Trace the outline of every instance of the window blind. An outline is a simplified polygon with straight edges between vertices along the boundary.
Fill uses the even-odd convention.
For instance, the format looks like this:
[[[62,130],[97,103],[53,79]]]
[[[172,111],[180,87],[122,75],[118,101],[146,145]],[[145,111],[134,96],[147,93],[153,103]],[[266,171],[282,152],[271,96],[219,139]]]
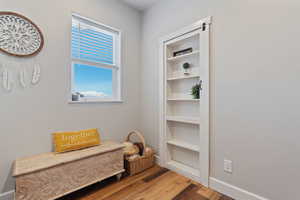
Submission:
[[[102,64],[108,64],[112,65],[115,64],[114,57],[114,34],[112,31],[111,33],[104,28],[99,25],[92,25],[88,23],[73,17],[72,20],[72,57],[74,58]]]

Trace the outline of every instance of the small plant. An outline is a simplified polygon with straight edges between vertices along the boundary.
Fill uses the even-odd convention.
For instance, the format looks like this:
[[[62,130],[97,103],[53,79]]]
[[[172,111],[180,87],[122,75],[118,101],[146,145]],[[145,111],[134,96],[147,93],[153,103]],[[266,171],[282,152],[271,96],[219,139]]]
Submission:
[[[201,85],[199,82],[198,84],[194,85],[191,90],[191,94],[194,98],[195,99],[200,99],[200,95]]]
[[[188,69],[190,68],[190,64],[188,63],[184,63],[182,67],[183,67],[184,71],[184,74],[188,75],[189,74]]]

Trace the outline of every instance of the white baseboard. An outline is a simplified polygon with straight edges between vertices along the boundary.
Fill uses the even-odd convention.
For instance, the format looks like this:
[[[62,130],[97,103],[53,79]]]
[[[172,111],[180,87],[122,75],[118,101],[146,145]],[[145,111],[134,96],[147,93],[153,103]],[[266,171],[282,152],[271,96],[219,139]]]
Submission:
[[[210,183],[209,184],[210,188],[228,196],[233,198],[237,200],[268,200],[268,199],[242,189],[219,180],[211,177],[210,179]]]
[[[180,168],[173,165],[171,165],[167,163],[166,165],[166,169],[167,168],[177,173],[190,179],[199,183],[201,183],[200,177],[193,174],[185,170],[183,170]]]
[[[0,200],[14,200],[15,198],[15,191],[14,190],[0,194]]]
[[[214,190],[233,198],[236,200],[270,200],[266,198],[265,198],[237,187],[212,177],[210,177],[209,180],[209,187]],[[192,176],[189,174],[188,174],[183,171],[181,171],[170,166],[167,166],[167,168],[169,168],[172,170],[176,171],[181,174],[197,182],[199,182],[199,178],[197,177]],[[158,165],[162,166],[161,160],[159,156],[157,155],[155,155],[155,161]]]

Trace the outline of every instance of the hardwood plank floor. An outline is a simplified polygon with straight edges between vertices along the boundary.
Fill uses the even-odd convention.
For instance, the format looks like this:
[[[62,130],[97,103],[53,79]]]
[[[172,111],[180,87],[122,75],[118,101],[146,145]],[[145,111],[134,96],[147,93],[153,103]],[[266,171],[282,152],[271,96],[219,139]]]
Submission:
[[[140,174],[130,177],[126,177],[118,182],[115,177],[110,178],[106,180],[88,187],[64,197],[58,200],[233,200],[233,199],[205,187],[200,184],[193,181],[172,171],[154,165],[154,167]]]

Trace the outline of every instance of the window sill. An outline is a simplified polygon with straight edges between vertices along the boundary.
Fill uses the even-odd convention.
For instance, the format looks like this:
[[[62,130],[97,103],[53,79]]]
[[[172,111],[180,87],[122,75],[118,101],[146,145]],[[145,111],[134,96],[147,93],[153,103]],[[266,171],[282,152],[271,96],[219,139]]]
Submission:
[[[67,103],[72,104],[89,104],[104,103],[123,103],[123,100],[89,100],[73,101],[69,100],[69,102]]]

